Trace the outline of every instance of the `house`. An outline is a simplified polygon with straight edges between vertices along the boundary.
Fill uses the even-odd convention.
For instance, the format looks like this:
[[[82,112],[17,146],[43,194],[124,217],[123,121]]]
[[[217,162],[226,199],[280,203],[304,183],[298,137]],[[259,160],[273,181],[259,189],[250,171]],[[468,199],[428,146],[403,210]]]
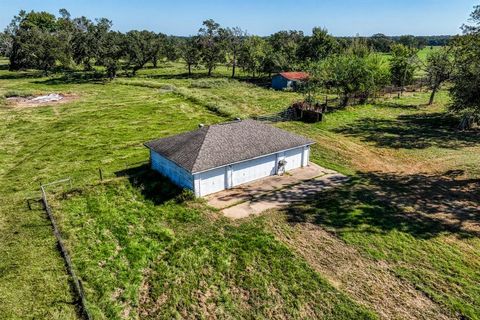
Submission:
[[[254,120],[239,120],[208,126],[202,126],[196,130],[147,142],[145,146],[150,149],[150,159],[152,169],[169,178],[172,182],[181,187],[192,190],[196,196],[203,196],[269,176],[280,174],[289,170],[306,166],[309,162],[310,147],[314,142],[306,138]]]
[[[272,80],[272,88],[277,89],[275,90],[291,89],[295,90],[297,88],[298,84],[305,80],[309,77],[308,73],[304,72],[281,72],[273,77]]]

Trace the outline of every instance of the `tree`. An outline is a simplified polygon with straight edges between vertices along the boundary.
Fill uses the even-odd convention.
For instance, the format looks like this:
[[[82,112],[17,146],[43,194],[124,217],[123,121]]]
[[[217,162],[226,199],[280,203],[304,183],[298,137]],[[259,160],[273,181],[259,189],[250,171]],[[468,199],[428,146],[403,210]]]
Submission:
[[[356,55],[351,52],[330,56],[310,71],[314,78],[317,78],[319,83],[326,87],[333,87],[342,95],[341,106],[347,106],[352,95],[360,96],[362,103],[366,102],[368,98],[380,89],[388,82],[389,76],[388,66],[385,61],[380,55],[372,53],[365,56]]]
[[[94,34],[93,28],[95,27],[92,21],[83,16],[73,19],[73,23],[74,27],[72,38],[72,55],[74,62],[78,65],[82,64],[86,70],[90,70],[92,67],[90,61],[95,57],[94,50],[96,49],[93,32]]]
[[[225,60],[224,50],[223,49],[220,34],[220,25],[213,20],[210,19],[203,22],[203,27],[199,29],[198,38],[199,36],[199,42],[201,46],[201,60],[204,65],[208,71],[208,76],[211,76],[213,70],[217,65]]]
[[[303,38],[303,32],[299,31],[280,31],[271,35],[268,39],[268,41],[271,47],[271,51],[268,56],[269,61],[271,69],[271,71],[276,72],[285,71],[295,69],[298,65],[297,52]]]
[[[112,22],[106,18],[96,19],[95,23],[83,16],[73,19],[74,30],[72,38],[72,50],[73,60],[78,64],[82,64],[86,70],[92,70],[92,61],[98,59],[99,53],[105,45],[109,44],[105,41],[108,33],[112,25]]]
[[[232,72],[231,77],[233,78],[235,77],[236,67],[238,63],[238,56],[242,46],[244,40],[247,35],[245,31],[238,27],[232,28],[226,28],[220,30],[220,36],[224,44],[226,50],[227,60],[228,64],[232,67]]]
[[[40,28],[34,27],[27,32],[23,33],[22,38],[22,48],[25,53],[28,62],[27,65],[44,71],[45,74],[55,67],[56,61],[60,54],[60,41],[53,33],[42,31]]]
[[[46,12],[36,12],[32,11],[28,13],[24,11],[20,11],[19,15],[14,17],[11,23],[7,28],[5,33],[8,40],[4,41],[11,46],[7,49],[10,62],[10,70],[16,70],[26,68],[35,68],[43,70],[46,73],[54,67],[60,55],[61,45],[57,36],[57,20],[55,16]]]
[[[165,38],[165,40],[163,48],[163,55],[170,61],[175,61],[179,59],[181,55],[180,51],[179,50],[180,46],[180,42],[179,39],[173,36],[169,36]]]
[[[132,70],[132,75],[135,76],[137,71],[144,67],[147,62],[151,61],[153,57],[156,53],[157,47],[157,35],[154,33],[146,30],[140,31],[133,30],[126,33],[125,37],[124,46],[123,50],[124,50],[126,62],[126,68]]]
[[[359,57],[365,57],[371,54],[373,50],[369,47],[367,39],[357,36],[353,38],[352,38],[351,42],[348,48],[346,48],[345,52],[347,52]]]
[[[262,64],[265,58],[266,54],[265,49],[266,43],[264,39],[258,36],[250,36],[245,39],[239,55],[239,63],[246,71],[251,73],[254,78],[259,72],[260,72],[262,68]]]
[[[59,12],[60,16],[57,20],[57,36],[61,47],[58,58],[61,64],[65,68],[70,68],[73,58],[72,43],[73,38],[74,26],[73,21],[69,12],[65,9],[60,9]]]
[[[11,38],[6,32],[0,32],[0,55],[6,57],[10,55],[12,43]]]
[[[375,51],[380,52],[386,53],[390,52],[393,42],[390,38],[383,34],[379,33],[373,35],[368,39],[368,43],[370,47],[372,47]]]
[[[277,72],[282,70],[277,67],[281,64],[277,61],[281,61],[281,55],[280,53],[275,51],[272,46],[271,47],[270,41],[265,41],[264,46],[265,57],[262,59],[261,68],[262,72],[267,73],[270,78],[272,74],[272,73]]]
[[[392,56],[390,62],[390,66],[391,80],[394,85],[402,88],[407,85],[411,84],[413,81],[415,71],[417,67],[417,50],[413,48],[410,48],[400,44],[392,45]]]
[[[470,128],[475,124],[480,124],[480,92],[479,88],[480,80],[480,6],[476,6],[471,15],[471,21],[473,25],[467,26],[463,26],[464,35],[456,38],[453,42],[452,46],[452,50],[454,65],[452,77],[452,86],[450,92],[452,99],[450,110],[461,115],[461,121],[459,126],[462,130]]]
[[[450,54],[447,49],[442,48],[438,50],[434,51],[428,55],[427,60],[427,65],[426,69],[427,73],[427,77],[430,89],[432,90],[429,101],[429,105],[433,104],[435,95],[440,88],[442,84],[450,78],[452,71],[452,63],[451,59]]]
[[[162,33],[157,33],[159,34],[156,34],[153,40],[152,46],[152,64],[155,69],[158,65],[158,60],[161,60],[166,54],[169,50],[167,50],[167,37],[166,35]]]
[[[192,68],[198,66],[201,58],[201,49],[199,39],[197,36],[191,36],[184,41],[181,45],[181,56],[185,62],[187,66],[188,70],[188,74],[191,75],[192,73]]]
[[[328,30],[318,27],[312,28],[312,35],[308,37],[303,38],[297,52],[297,56],[304,61],[310,60],[317,61],[325,58],[329,55],[338,50],[338,46],[337,42],[334,37],[333,37],[328,34]]]
[[[462,27],[463,32],[466,34],[476,34],[480,33],[480,5],[476,5],[478,6],[475,6],[473,11],[470,15],[470,17],[469,21],[473,23],[472,25],[468,25],[464,24]]]
[[[98,55],[98,63],[105,67],[107,75],[110,79],[115,78],[120,67],[120,61],[124,54],[125,39],[125,35],[119,32],[110,31],[105,37],[105,41],[108,45],[103,46]]]
[[[417,42],[414,35],[402,35],[398,40],[398,44],[400,44],[411,49],[412,48],[416,48],[417,46]]]

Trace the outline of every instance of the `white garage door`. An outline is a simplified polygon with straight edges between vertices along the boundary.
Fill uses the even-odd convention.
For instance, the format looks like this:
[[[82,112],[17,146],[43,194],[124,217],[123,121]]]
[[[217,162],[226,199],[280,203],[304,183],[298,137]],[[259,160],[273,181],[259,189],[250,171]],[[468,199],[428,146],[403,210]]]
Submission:
[[[233,186],[238,186],[238,185],[252,181],[275,174],[275,168],[276,156],[272,155],[239,163],[232,166],[232,178]]]
[[[289,150],[285,152],[285,156],[286,164],[285,169],[286,171],[301,167],[302,163],[302,156],[303,148],[299,148],[297,149]]]
[[[225,167],[212,170],[200,174],[200,195],[202,196],[220,191],[225,189],[226,185],[225,174]]]

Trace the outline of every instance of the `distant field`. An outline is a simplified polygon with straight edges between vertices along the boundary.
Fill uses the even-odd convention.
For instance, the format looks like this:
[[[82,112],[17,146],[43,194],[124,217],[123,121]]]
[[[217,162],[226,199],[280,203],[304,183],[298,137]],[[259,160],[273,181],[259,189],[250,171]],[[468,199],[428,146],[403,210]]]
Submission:
[[[36,72],[7,72],[5,64],[0,65],[0,95],[24,95],[57,92],[72,96],[70,103],[36,107],[8,107],[4,98],[0,103],[0,189],[2,205],[0,210],[0,312],[6,319],[29,318],[75,319],[75,310],[65,271],[43,210],[27,210],[24,199],[38,195],[39,183],[69,177],[73,178],[74,190],[52,189],[49,196],[72,255],[74,266],[84,285],[90,308],[96,319],[217,317],[222,318],[378,318],[387,314],[410,319],[423,307],[429,318],[480,318],[480,246],[478,220],[478,195],[473,192],[480,187],[480,137],[478,132],[458,132],[454,130],[457,119],[444,112],[449,100],[445,91],[440,92],[436,105],[427,108],[428,93],[422,92],[330,112],[323,123],[309,124],[298,122],[277,123],[279,127],[306,135],[318,142],[313,147],[312,160],[321,165],[338,170],[350,176],[350,185],[325,192],[305,204],[267,213],[262,217],[233,222],[223,218],[201,200],[191,200],[165,180],[151,173],[144,164],[149,154],[142,144],[149,139],[194,129],[200,123],[211,124],[238,116],[244,117],[277,112],[302,96],[295,93],[274,91],[250,81],[225,79],[228,69],[219,67],[212,79],[204,77],[204,70],[196,70],[194,78],[186,78],[184,67],[178,63],[166,63],[161,68],[141,70],[135,78],[120,78],[111,82],[95,81],[78,75],[42,77]],[[395,291],[363,290],[386,280],[385,288],[402,288],[424,302],[409,309],[396,300]],[[341,267],[349,264],[367,267],[352,268],[350,277],[341,275]],[[103,169],[105,181],[99,182],[98,167]]]

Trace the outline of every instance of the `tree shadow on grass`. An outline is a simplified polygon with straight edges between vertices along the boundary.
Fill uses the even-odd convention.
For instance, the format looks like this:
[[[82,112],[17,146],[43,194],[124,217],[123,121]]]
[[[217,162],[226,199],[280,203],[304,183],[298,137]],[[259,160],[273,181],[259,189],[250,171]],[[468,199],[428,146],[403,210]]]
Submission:
[[[245,77],[241,77],[237,78],[237,80],[251,84],[252,84],[261,88],[266,89],[270,89],[271,87],[271,77],[257,77],[243,76]]]
[[[73,73],[69,73],[56,77],[51,77],[47,79],[34,81],[33,83],[38,84],[53,85],[76,84],[105,84],[108,80],[104,78],[103,74],[99,73],[94,73],[77,72]]]
[[[338,231],[347,230],[360,232],[385,233],[395,230],[408,233],[417,238],[426,239],[434,237],[440,234],[454,234],[460,237],[480,237],[480,195],[474,192],[480,188],[480,179],[461,179],[456,177],[463,172],[448,172],[443,175],[426,175],[422,174],[408,175],[403,175],[380,173],[359,173],[348,182],[342,186],[321,192],[312,197],[305,203],[295,204],[284,210],[290,223],[300,223],[309,222],[323,226],[336,228]]]
[[[403,104],[398,102],[392,101],[384,101],[380,102],[374,103],[375,107],[378,107],[383,108],[381,107],[396,109],[403,109],[414,110],[418,110],[422,107],[425,107],[426,105],[427,104],[422,105],[410,104]]]
[[[218,79],[223,78],[227,79],[228,78],[223,75],[215,74],[211,74],[213,75],[209,76],[205,73],[193,73],[189,76],[188,72],[182,72],[184,73],[168,74],[146,75],[141,77],[141,79],[152,79],[173,80],[187,80],[208,79]]]
[[[205,73],[192,73],[190,76],[187,71],[182,73],[170,74],[161,74],[145,75],[140,78],[152,79],[173,80],[191,80],[206,79],[204,80],[213,79],[227,79],[240,81],[255,85],[268,90],[271,86],[271,79],[263,77],[254,78],[249,76],[237,76],[234,78],[221,74],[213,74],[209,76]]]
[[[431,114],[422,114],[402,115],[394,120],[369,118],[360,119],[348,126],[337,128],[335,132],[350,136],[359,137],[362,141],[369,142],[374,142],[377,147],[416,149],[424,149],[433,146],[452,149],[456,149],[480,144],[480,131],[476,130],[468,131],[459,131],[455,128],[458,124],[458,119],[448,114],[442,113],[435,113]]]
[[[143,196],[148,200],[152,201],[156,205],[160,205],[170,200],[175,199],[181,202],[180,196],[182,193],[182,189],[171,183],[169,179],[150,169],[149,164],[143,164],[143,165],[115,172],[116,177],[127,177],[131,185],[140,191]]]
[[[4,74],[0,74],[0,80],[15,80],[33,78],[38,78],[43,76],[43,73],[39,71],[22,71],[20,72],[11,72]]]

